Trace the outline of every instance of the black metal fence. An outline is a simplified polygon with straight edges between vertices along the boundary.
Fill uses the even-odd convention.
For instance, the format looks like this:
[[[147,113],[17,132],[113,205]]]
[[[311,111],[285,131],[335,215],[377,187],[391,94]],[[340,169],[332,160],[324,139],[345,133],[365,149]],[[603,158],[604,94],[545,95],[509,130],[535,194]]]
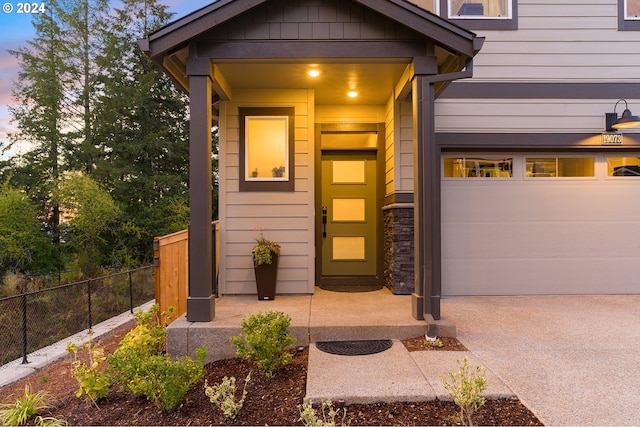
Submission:
[[[27,354],[52,344],[86,329],[90,329],[96,324],[128,311],[153,299],[155,291],[153,265],[96,278],[49,288],[0,299],[0,366],[22,357],[24,363],[28,363]]]

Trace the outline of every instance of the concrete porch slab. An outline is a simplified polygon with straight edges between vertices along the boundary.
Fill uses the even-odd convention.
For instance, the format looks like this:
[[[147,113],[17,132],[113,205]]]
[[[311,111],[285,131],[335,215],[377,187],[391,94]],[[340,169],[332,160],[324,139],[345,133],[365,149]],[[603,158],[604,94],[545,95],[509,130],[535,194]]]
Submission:
[[[425,335],[427,328],[427,322],[415,320],[411,314],[411,296],[403,295],[394,295],[386,288],[378,291],[358,293],[331,292],[317,288],[314,295],[278,295],[273,301],[260,301],[255,295],[225,296],[215,299],[215,318],[209,322],[188,322],[184,316],[177,319],[167,329],[167,351],[173,356],[194,356],[195,347],[206,345],[208,350],[207,362],[235,356],[235,351],[228,338],[241,333],[241,320],[252,314],[274,310],[283,312],[291,316],[291,333],[297,340],[296,345],[304,346],[320,341],[362,340],[371,339],[401,339]]]

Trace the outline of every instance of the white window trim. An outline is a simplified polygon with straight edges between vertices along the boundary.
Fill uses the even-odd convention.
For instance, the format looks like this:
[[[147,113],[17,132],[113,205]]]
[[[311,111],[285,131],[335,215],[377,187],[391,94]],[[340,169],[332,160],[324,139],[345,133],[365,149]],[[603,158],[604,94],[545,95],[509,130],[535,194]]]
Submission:
[[[450,0],[437,0],[438,4],[439,16],[446,17],[466,29],[474,31],[477,30],[518,30],[518,4],[517,0],[508,0],[509,17],[469,16],[458,16],[456,15],[450,16],[449,7]]]
[[[477,15],[479,16],[471,15],[453,15],[451,9],[451,0],[447,0],[447,12],[448,19],[453,19],[476,20],[482,19],[493,20],[508,20],[512,19],[513,13],[513,4],[514,0],[506,0],[507,10],[507,16],[497,16]],[[626,6],[626,0],[625,1]]]

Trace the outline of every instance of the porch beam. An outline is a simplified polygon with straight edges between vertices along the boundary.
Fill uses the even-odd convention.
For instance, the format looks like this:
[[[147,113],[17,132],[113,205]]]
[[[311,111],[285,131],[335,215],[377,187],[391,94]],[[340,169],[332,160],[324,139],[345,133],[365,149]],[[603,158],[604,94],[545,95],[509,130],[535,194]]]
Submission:
[[[423,55],[425,50],[425,40],[407,41],[384,40],[352,41],[339,40],[333,41],[303,41],[281,40],[270,40],[268,44],[252,41],[230,41],[202,42],[197,44],[197,54],[201,57],[211,57],[218,61],[232,59],[271,59],[275,58],[300,60],[312,58],[399,58],[408,59]]]
[[[435,88],[428,75],[416,74],[412,80],[414,175],[414,245],[415,289],[412,299],[412,315],[419,320],[440,320],[441,266],[440,163],[439,159],[440,155],[435,139],[434,114]]]
[[[215,313],[215,300],[213,294],[213,250],[212,227],[212,166],[211,162],[212,148],[212,96],[213,86],[211,61],[207,58],[190,58],[187,62],[187,72],[189,76],[190,116],[190,156],[189,160],[190,172],[190,222],[189,226],[188,261],[189,294],[187,300],[187,322],[205,322],[213,320]]]

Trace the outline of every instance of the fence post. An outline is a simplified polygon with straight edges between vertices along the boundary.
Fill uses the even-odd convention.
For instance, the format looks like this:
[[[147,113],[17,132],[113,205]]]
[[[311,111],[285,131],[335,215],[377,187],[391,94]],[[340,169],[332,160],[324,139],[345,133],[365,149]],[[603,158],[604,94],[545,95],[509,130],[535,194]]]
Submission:
[[[91,280],[90,278],[87,282],[88,306],[88,315],[89,325],[88,329],[91,330],[92,328],[92,315],[91,294]]]
[[[129,287],[130,305],[130,311],[132,315],[133,313],[133,294],[132,277],[132,273],[130,269],[128,272]]]
[[[28,364],[27,355],[27,294],[23,293],[21,298],[22,304],[22,330],[23,352],[23,357],[22,364]]]

